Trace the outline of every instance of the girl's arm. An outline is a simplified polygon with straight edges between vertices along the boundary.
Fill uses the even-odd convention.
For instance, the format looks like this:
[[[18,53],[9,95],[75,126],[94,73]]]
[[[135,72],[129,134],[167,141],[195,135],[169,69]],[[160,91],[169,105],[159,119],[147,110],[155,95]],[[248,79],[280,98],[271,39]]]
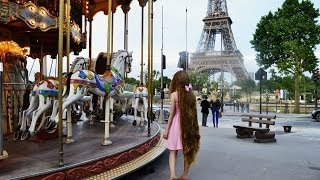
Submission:
[[[172,120],[175,113],[175,105],[176,101],[175,103],[176,99],[175,96],[176,92],[172,92],[174,93],[171,93],[170,98],[171,107],[170,108],[170,113],[167,125],[165,130],[163,134],[163,138],[166,139],[168,138],[168,131],[172,123]]]

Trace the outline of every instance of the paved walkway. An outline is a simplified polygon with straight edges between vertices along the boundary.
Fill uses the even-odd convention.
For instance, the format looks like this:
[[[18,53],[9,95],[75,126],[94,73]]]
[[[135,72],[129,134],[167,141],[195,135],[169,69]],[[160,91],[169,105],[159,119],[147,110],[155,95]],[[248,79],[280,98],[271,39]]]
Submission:
[[[252,139],[237,139],[235,130],[231,125],[235,123],[240,123],[240,115],[226,110],[223,117],[220,120],[220,124],[219,128],[213,128],[212,123],[207,127],[200,127],[201,139],[201,144],[197,162],[190,170],[189,180],[212,180],[216,179],[221,180],[320,180],[320,122],[316,122],[310,118],[310,114],[277,114],[276,125],[271,130],[275,130],[277,142],[264,144],[254,143]],[[141,169],[121,179],[140,180],[167,180],[169,176],[168,157],[168,151],[165,151],[158,159]],[[183,166],[182,153],[179,151],[176,166],[176,176],[181,175]],[[284,133],[282,125],[286,123],[293,125],[292,133]],[[212,115],[209,115],[209,122]]]

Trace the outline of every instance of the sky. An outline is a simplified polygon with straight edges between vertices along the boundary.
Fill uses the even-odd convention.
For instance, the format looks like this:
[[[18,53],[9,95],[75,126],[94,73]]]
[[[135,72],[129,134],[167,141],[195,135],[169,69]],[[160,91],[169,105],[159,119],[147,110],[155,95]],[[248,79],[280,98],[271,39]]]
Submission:
[[[182,69],[177,67],[179,56],[179,52],[187,50],[191,53],[195,52],[201,35],[204,24],[202,20],[206,15],[208,0],[157,0],[154,4],[154,21],[153,58],[154,70],[160,71],[161,67],[161,48],[163,44],[163,51],[166,56],[166,68],[163,72],[164,76],[171,78],[175,72]],[[250,43],[255,32],[256,26],[260,19],[270,11],[274,12],[281,6],[284,0],[227,0],[228,13],[233,22],[231,27],[238,50],[243,54],[244,64],[248,72],[256,72],[259,68],[256,64],[255,58],[256,54]],[[133,69],[129,76],[138,79],[140,71],[141,53],[141,9],[137,0],[133,0],[131,4],[131,8],[128,15],[128,50],[133,52]],[[93,37],[92,57],[96,57],[101,52],[107,52],[107,16],[100,12],[94,16],[93,25]],[[124,49],[124,14],[119,6],[114,16],[114,51]],[[144,9],[144,60],[145,68],[147,71],[148,53],[148,3]],[[315,8],[320,9],[320,0],[310,0],[314,4]],[[89,57],[88,48],[79,53],[83,57]],[[55,75],[55,68],[57,62],[53,61],[50,75]],[[39,69],[39,62],[35,61],[32,72]],[[47,73],[49,73],[52,59],[48,58]],[[320,46],[317,46],[316,55],[320,60]],[[30,73],[33,62],[31,61],[27,67]],[[71,62],[76,56],[70,56]],[[162,24],[162,7],[163,9],[163,27]],[[30,80],[34,79],[31,72]],[[162,26],[163,28],[163,42],[162,39]],[[215,45],[219,51],[220,46]],[[67,69],[65,64],[64,69]]]

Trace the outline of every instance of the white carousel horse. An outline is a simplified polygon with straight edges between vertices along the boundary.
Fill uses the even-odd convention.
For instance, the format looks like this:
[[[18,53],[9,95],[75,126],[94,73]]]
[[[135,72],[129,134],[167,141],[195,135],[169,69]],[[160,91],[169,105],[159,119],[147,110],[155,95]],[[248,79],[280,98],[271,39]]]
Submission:
[[[34,85],[34,86],[29,98],[30,102],[29,107],[21,112],[20,111],[19,117],[19,121],[18,126],[20,126],[20,129],[14,133],[14,140],[17,140],[20,136],[22,132],[22,135],[22,140],[26,139],[24,138],[23,137],[26,136],[27,136],[27,134],[23,134],[26,132],[28,123],[28,120],[30,120],[30,116],[34,110],[35,111],[38,107],[39,103],[39,93],[38,88],[39,88],[38,84]]]
[[[46,120],[44,115],[43,117],[40,124],[38,126],[37,130],[35,130],[37,121],[41,114],[47,111],[54,103],[57,98],[58,94],[58,81],[54,80],[49,80],[40,85],[38,89],[39,91],[39,101],[39,105],[38,109],[33,112],[32,117],[32,121],[30,126],[28,130],[29,130],[30,135],[34,135],[34,134],[42,129]],[[78,57],[72,62],[70,70],[71,70],[71,74],[70,75],[78,71],[82,71],[85,66],[86,62],[84,58],[82,57]],[[79,100],[84,101],[90,101],[91,103],[91,97],[85,96]],[[63,96],[67,95],[68,91],[68,90],[65,83],[64,84]],[[53,112],[57,109],[53,108],[52,113],[56,113],[57,112]],[[92,106],[90,110],[92,111]]]
[[[147,108],[148,106],[147,101],[148,93],[147,88],[143,86],[143,84],[139,85],[141,86],[136,87],[135,92],[134,90],[135,97],[134,104],[133,102],[134,112],[134,118],[133,125],[135,126],[137,122],[136,123],[137,115],[137,111],[141,112],[140,113],[140,121],[139,126],[144,126],[144,121],[147,121]]]
[[[130,52],[120,50],[115,54],[116,58],[114,58],[111,64],[111,70],[104,73],[104,75],[100,76],[94,72],[87,70],[78,71],[71,75],[70,80],[70,88],[68,97],[64,101],[62,105],[62,109],[64,109],[78,101],[84,97],[87,93],[91,93],[100,96],[109,98],[120,99],[132,97],[134,96],[133,92],[124,91],[122,86],[124,85],[123,77],[125,73],[130,73],[131,71],[132,53]],[[59,120],[59,113],[55,114],[56,110],[54,110],[50,119],[48,120],[56,126]],[[106,53],[100,53],[97,58],[107,58]],[[67,137],[72,137],[72,130],[68,129],[67,133]]]
[[[58,92],[58,81],[52,78],[48,78],[48,79],[41,81],[35,85],[31,94],[30,95],[30,104],[27,110],[22,112],[19,121],[19,125],[21,125],[20,130],[14,133],[14,139],[17,140],[21,133],[21,140],[26,140],[29,136],[29,131],[27,131],[27,126],[30,126],[31,128],[35,128],[38,118],[47,110],[52,106],[52,101],[57,98]],[[77,57],[71,65],[71,73],[85,68],[86,60],[82,57]],[[38,131],[43,127],[45,115],[44,115],[41,122],[38,126]],[[63,91],[66,91],[65,87]],[[31,122],[27,121],[31,119]]]

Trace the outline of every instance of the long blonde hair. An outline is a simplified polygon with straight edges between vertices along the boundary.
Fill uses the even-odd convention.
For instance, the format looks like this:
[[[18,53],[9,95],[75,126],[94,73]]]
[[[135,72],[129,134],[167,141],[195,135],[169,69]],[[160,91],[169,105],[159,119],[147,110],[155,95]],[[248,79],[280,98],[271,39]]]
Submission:
[[[181,135],[183,147],[184,158],[188,164],[192,164],[195,160],[195,158],[200,146],[200,137],[197,116],[196,102],[196,98],[191,88],[186,90],[185,86],[189,87],[190,81],[188,74],[184,71],[179,71],[175,73],[175,74],[171,82],[170,87],[170,93],[177,92],[178,96],[178,105],[180,109],[181,124],[180,125],[182,130]]]

